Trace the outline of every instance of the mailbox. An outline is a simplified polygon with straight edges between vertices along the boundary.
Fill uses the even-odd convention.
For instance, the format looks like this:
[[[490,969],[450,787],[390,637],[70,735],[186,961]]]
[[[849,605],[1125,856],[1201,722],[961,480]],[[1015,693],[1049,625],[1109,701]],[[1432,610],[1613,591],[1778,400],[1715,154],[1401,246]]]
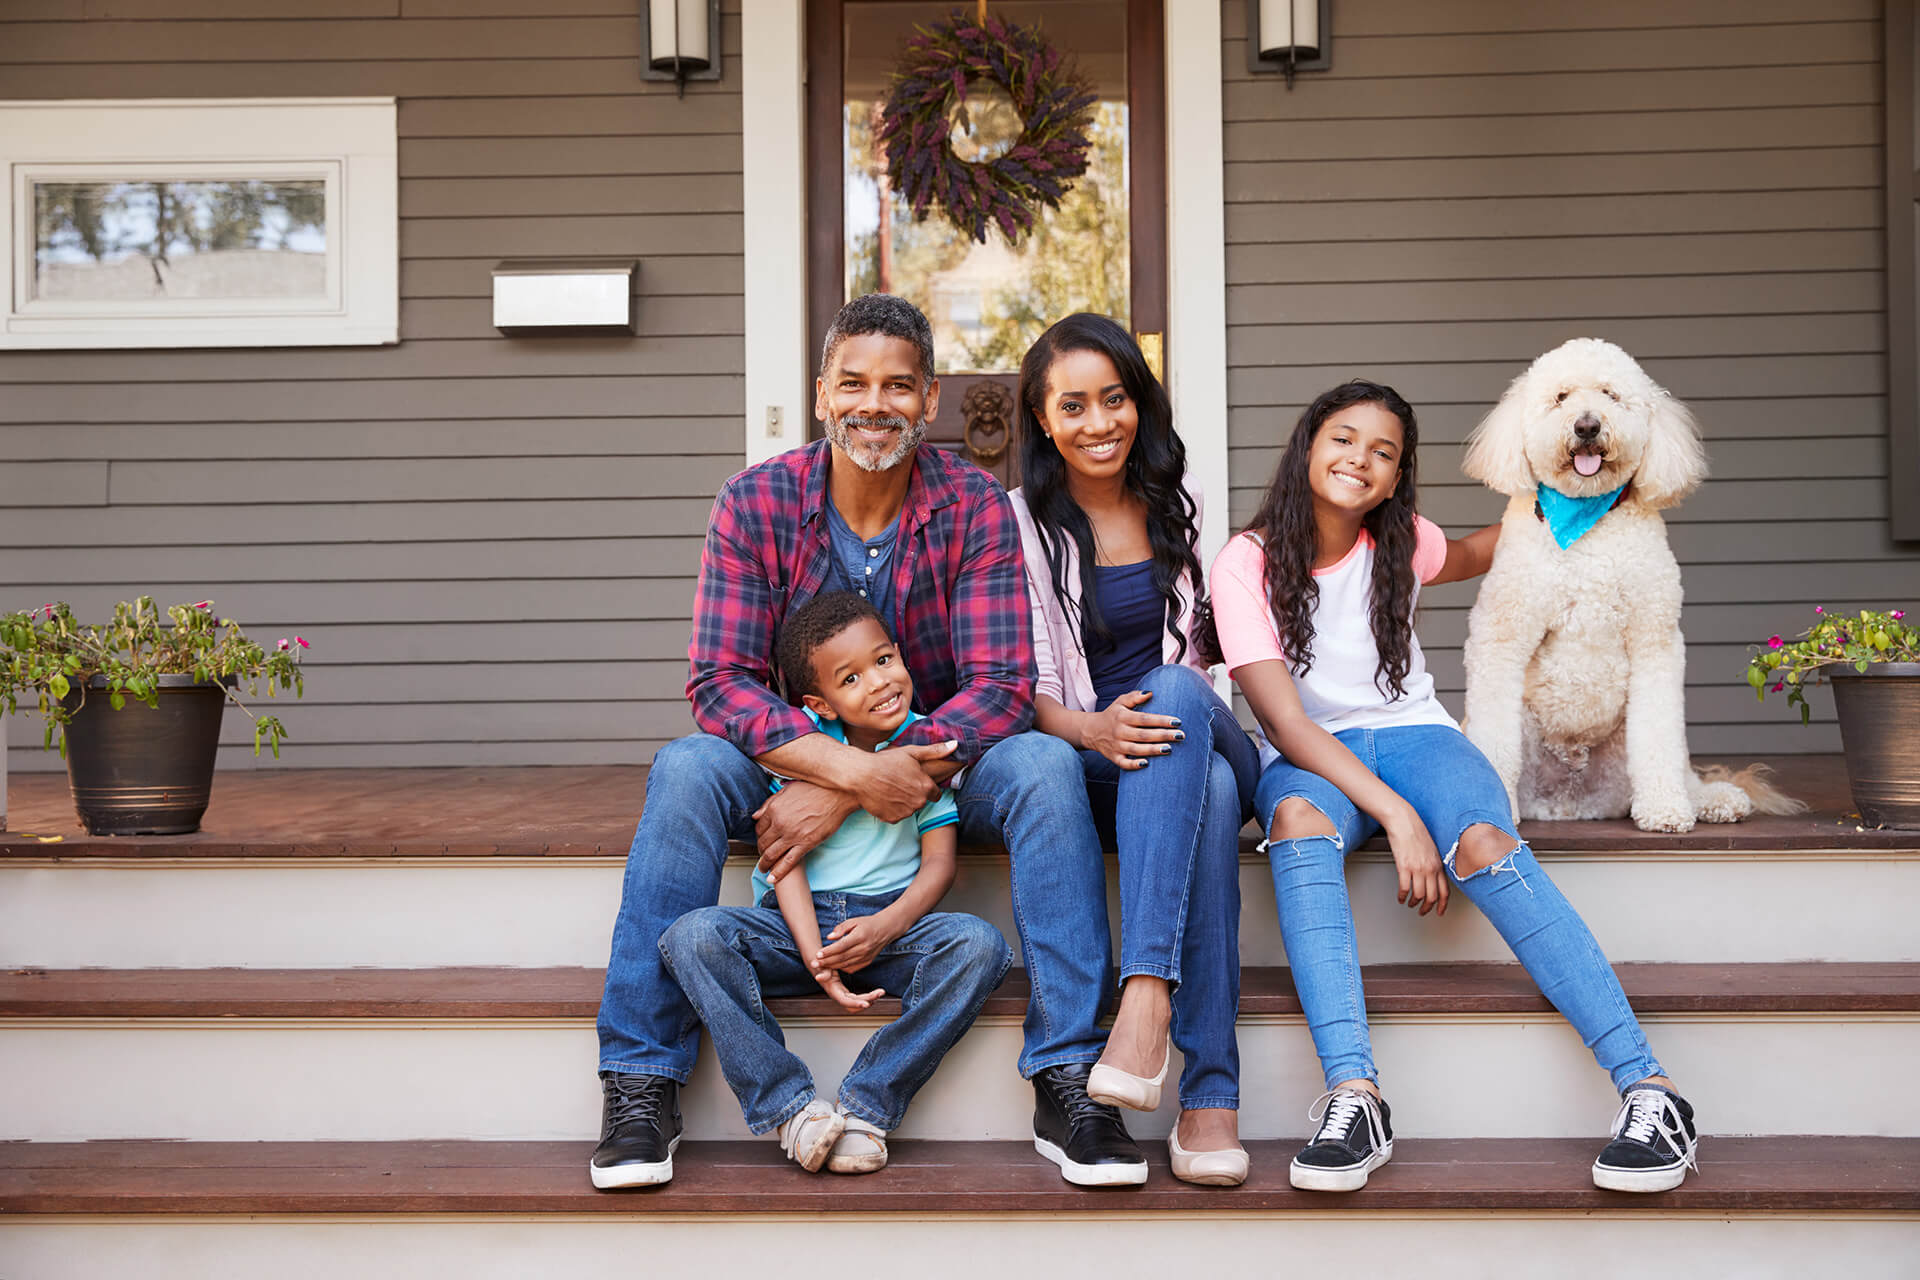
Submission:
[[[507,260],[493,268],[493,324],[505,334],[522,335],[546,333],[634,333],[636,329],[634,285],[639,263],[629,259]]]

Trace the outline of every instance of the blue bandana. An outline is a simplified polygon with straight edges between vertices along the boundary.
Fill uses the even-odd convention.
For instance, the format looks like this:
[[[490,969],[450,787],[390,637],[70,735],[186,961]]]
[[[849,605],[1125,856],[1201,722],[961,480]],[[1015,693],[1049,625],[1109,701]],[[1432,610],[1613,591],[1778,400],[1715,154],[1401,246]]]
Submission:
[[[1545,484],[1537,487],[1536,512],[1547,525],[1558,545],[1563,549],[1568,548],[1589,531],[1617,504],[1626,486],[1596,496],[1576,498],[1567,496]]]

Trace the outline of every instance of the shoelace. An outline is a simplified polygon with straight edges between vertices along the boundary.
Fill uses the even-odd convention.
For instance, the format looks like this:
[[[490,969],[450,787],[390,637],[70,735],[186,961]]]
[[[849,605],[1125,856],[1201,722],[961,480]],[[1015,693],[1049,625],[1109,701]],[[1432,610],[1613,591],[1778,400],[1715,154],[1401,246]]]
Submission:
[[[1069,1087],[1056,1091],[1070,1125],[1086,1119],[1117,1119],[1117,1109],[1093,1100],[1085,1090],[1084,1079],[1068,1078]]]
[[[1656,1133],[1665,1137],[1670,1148],[1681,1156],[1686,1166],[1698,1172],[1696,1157],[1686,1138],[1683,1120],[1670,1094],[1656,1089],[1642,1089],[1631,1091],[1623,1101],[1613,1127],[1614,1137],[1651,1145]]]
[[[1384,1147],[1385,1138],[1378,1112],[1371,1096],[1360,1090],[1345,1089],[1324,1093],[1308,1108],[1308,1119],[1321,1121],[1312,1141],[1345,1140],[1357,1118],[1364,1114],[1367,1120],[1369,1133],[1375,1150]]]
[[[615,1089],[606,1119],[609,1126],[620,1126],[634,1121],[657,1126],[662,1117],[665,1091],[660,1085],[651,1083],[641,1086]]]

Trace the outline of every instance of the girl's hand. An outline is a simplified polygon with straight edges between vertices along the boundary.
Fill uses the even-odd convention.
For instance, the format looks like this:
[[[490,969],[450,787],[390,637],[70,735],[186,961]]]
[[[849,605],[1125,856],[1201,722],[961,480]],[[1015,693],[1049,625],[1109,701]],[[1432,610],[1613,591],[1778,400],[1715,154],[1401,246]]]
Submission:
[[[1098,752],[1123,770],[1132,771],[1144,767],[1148,758],[1169,753],[1173,743],[1185,738],[1175,717],[1146,714],[1135,709],[1150,699],[1152,693],[1136,690],[1118,696],[1105,710],[1088,714],[1082,724],[1082,746]]]
[[[1386,830],[1398,873],[1398,901],[1416,910],[1423,916],[1436,909],[1443,915],[1446,909],[1449,893],[1446,872],[1433,840],[1417,814],[1409,811],[1401,820]]]
[[[881,998],[885,993],[880,988],[860,995],[852,992],[846,986],[841,974],[834,970],[817,971],[814,975],[824,991],[842,1010],[850,1013],[867,1011],[875,999]]]

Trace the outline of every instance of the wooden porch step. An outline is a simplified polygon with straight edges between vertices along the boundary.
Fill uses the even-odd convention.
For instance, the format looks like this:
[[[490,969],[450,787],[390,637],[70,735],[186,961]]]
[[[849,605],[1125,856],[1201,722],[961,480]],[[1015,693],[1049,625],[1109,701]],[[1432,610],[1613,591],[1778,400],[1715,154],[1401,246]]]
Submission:
[[[454,967],[413,969],[267,969],[21,970],[0,974],[0,1018],[560,1018],[591,1019],[598,1009],[605,973],[589,968]],[[1920,963],[1621,964],[1614,967],[1633,1006],[1640,1014],[1920,1013]],[[1518,964],[1379,964],[1363,969],[1368,1007],[1372,1014],[1551,1014],[1552,1008]],[[1242,1017],[1288,1017],[1301,1013],[1289,969],[1262,967],[1242,971]],[[1015,969],[982,1009],[983,1016],[1022,1017],[1029,993],[1025,972]],[[776,1016],[847,1020],[823,995],[769,1000]],[[885,998],[869,1017],[897,1017],[898,1001]]]
[[[1239,1189],[1198,1188],[1172,1179],[1162,1146],[1143,1143],[1153,1170],[1143,1187],[1089,1191],[1070,1186],[1024,1142],[898,1141],[888,1170],[859,1180],[805,1175],[786,1162],[773,1141],[683,1143],[671,1184],[643,1192],[597,1193],[585,1175],[591,1142],[124,1142],[0,1144],[0,1214],[149,1215],[460,1214],[757,1215],[858,1209],[862,1214],[1042,1214],[1478,1212],[1511,1211],[1920,1214],[1920,1138],[1778,1136],[1703,1140],[1700,1173],[1672,1192],[1641,1196],[1597,1190],[1588,1178],[1597,1143],[1580,1139],[1403,1139],[1363,1192],[1346,1197],[1297,1192],[1286,1181],[1295,1142],[1250,1142],[1253,1176]]]

